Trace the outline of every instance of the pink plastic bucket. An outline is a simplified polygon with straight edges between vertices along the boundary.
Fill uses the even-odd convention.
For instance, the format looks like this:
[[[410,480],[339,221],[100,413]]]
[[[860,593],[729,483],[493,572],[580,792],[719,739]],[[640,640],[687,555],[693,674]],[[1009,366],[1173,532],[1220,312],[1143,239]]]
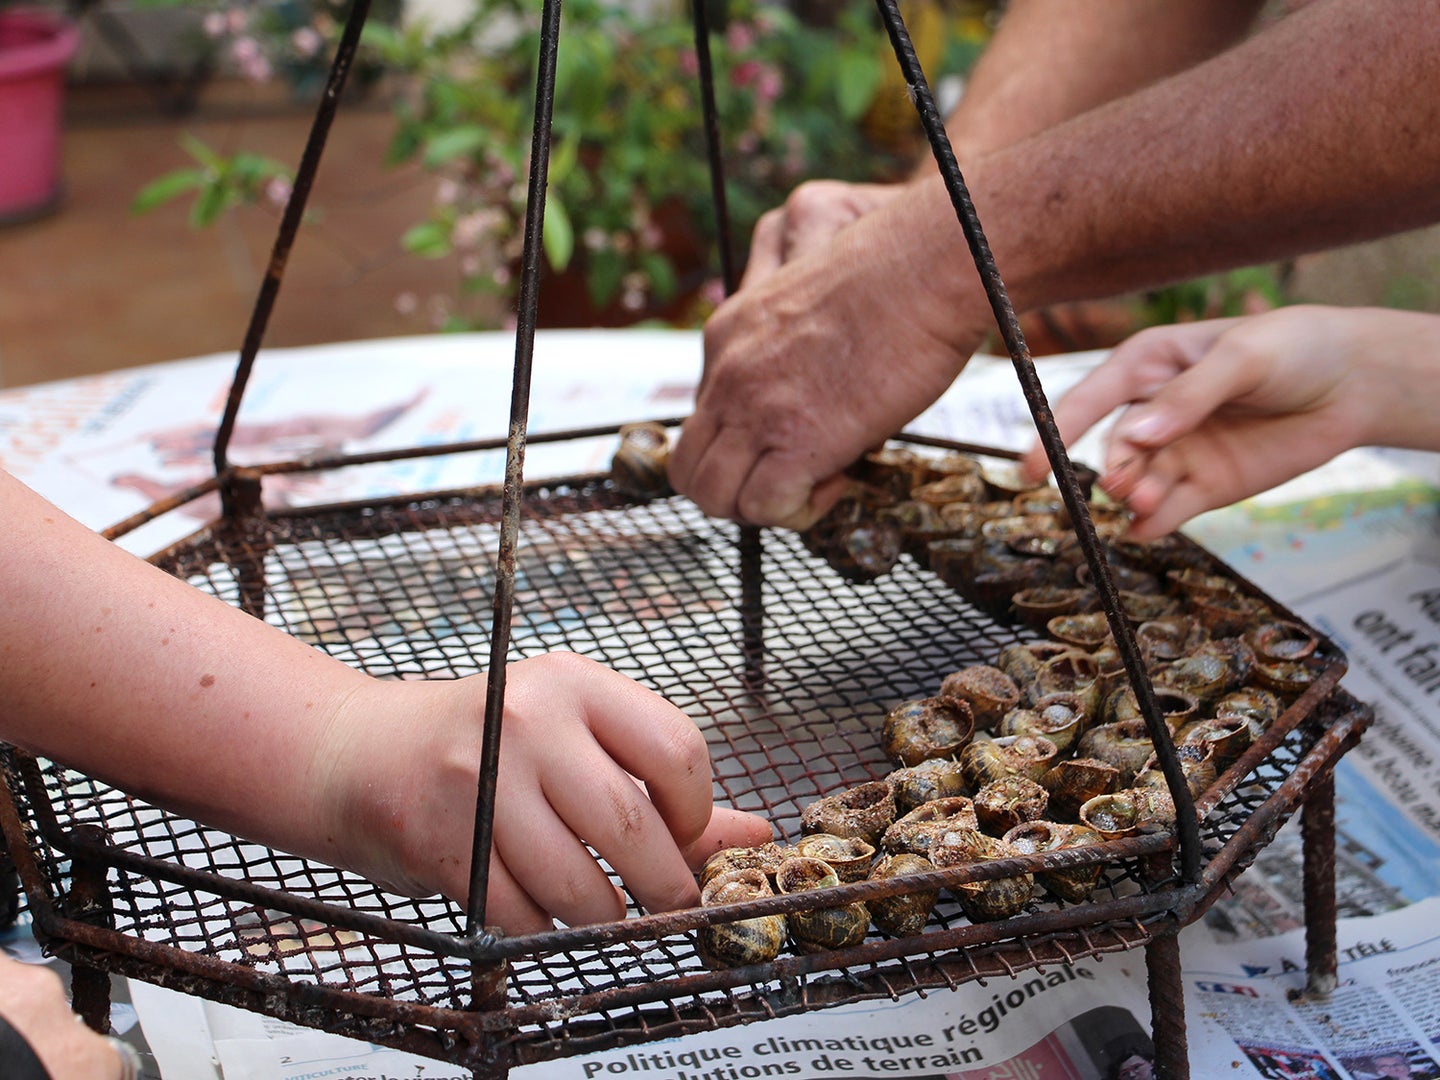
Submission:
[[[39,9],[0,9],[0,221],[14,221],[36,216],[54,207],[60,198],[62,187],[61,130],[66,66],[78,44],[79,34],[76,26],[56,14]]]

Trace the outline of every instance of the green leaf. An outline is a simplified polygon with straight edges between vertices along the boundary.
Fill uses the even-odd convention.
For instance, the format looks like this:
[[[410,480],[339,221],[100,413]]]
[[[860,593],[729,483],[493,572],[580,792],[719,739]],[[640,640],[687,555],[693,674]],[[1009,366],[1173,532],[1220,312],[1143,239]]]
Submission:
[[[485,145],[488,135],[487,130],[479,125],[463,125],[455,127],[436,136],[428,142],[423,158],[424,167],[434,169],[475,152]]]
[[[844,49],[838,57],[838,77],[836,85],[837,105],[843,118],[851,122],[859,120],[873,103],[881,81],[882,74],[879,59],[872,51],[857,49]]]
[[[131,203],[130,212],[136,214],[148,212],[188,191],[197,190],[203,187],[207,181],[207,175],[204,171],[195,169],[184,169],[175,171],[160,177],[143,187]]]
[[[197,161],[208,169],[214,172],[222,172],[226,166],[223,157],[194,135],[187,133],[181,137],[181,143],[184,149]]]
[[[219,183],[208,183],[200,188],[189,217],[190,227],[198,229],[211,225],[227,207],[231,202],[230,189]]]
[[[405,251],[426,258],[438,258],[449,254],[452,249],[448,229],[436,222],[423,222],[408,229],[402,237],[401,244]]]
[[[619,292],[626,269],[623,259],[611,249],[588,253],[587,284],[591,299],[597,308],[603,308],[609,304]]]
[[[546,200],[543,227],[543,246],[549,263],[557,272],[564,271],[569,263],[574,251],[574,229],[564,203],[550,192]]]

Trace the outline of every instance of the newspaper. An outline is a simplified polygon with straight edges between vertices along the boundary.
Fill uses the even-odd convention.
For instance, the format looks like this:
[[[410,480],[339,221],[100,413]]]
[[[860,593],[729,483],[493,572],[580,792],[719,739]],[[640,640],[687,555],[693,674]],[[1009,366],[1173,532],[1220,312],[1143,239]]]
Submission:
[[[1303,984],[1298,835],[1287,825],[1237,883],[1234,895],[1181,935],[1193,1076],[1300,1077],[1438,1076],[1440,941],[1434,934],[1440,885],[1440,606],[1440,458],[1364,450],[1350,454],[1261,498],[1207,515],[1188,528],[1195,538],[1337,641],[1351,657],[1346,687],[1376,707],[1376,725],[1337,769],[1342,986],[1321,1003],[1292,996]],[[521,1076],[621,1080],[739,1080],[752,1077],[1136,1077],[1145,1075],[1149,1022],[1143,960],[1138,952],[881,1004],[852,1005],[673,1041],[516,1069]],[[484,438],[506,431],[513,338],[501,334],[440,336],[266,352],[255,371],[231,453],[242,462]],[[105,527],[207,474],[210,439],[229,385],[233,358],[219,356],[0,393],[0,464],[93,527]],[[453,1066],[314,1032],[133,981],[128,989],[151,1080],[445,1077],[464,1075]],[[700,370],[699,334],[667,331],[543,332],[537,341],[530,432],[685,414]],[[1032,441],[1033,425],[1008,361],[979,357],[913,430],[1018,449]],[[504,469],[499,452],[357,470],[322,491],[298,480],[266,494],[287,503],[496,482]],[[603,468],[612,447],[598,443],[531,448],[525,470],[532,477]],[[1099,361],[1101,353],[1041,360],[1040,375],[1052,400]],[[133,551],[151,551],[195,527],[181,515],[126,538]],[[1077,461],[1099,460],[1099,434],[1070,449]]]

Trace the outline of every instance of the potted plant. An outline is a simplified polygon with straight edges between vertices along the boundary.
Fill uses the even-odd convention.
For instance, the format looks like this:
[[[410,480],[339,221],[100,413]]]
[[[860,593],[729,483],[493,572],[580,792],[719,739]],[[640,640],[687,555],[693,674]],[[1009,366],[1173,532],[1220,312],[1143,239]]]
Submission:
[[[46,213],[58,206],[63,190],[61,158],[65,69],[78,44],[79,33],[73,22],[58,12],[41,8],[0,6],[0,164],[0,223],[26,220]]]
[[[688,0],[649,5],[643,14],[621,0],[566,0],[560,45],[544,238],[547,269],[541,296],[542,323],[619,324],[653,316],[683,322],[704,311],[703,288],[715,273],[709,175],[704,152],[697,69]],[[399,241],[417,257],[452,261],[457,287],[441,304],[416,304],[446,329],[494,325],[513,299],[522,231],[541,5],[533,0],[474,0],[463,19],[449,27],[383,22],[367,27],[364,48],[387,77],[377,92],[389,94],[396,126],[389,160],[416,164],[434,177],[434,205]],[[895,176],[909,158],[868,138],[862,122],[880,87],[889,45],[870,3],[840,4],[820,23],[798,17],[788,4],[771,0],[713,1],[711,47],[725,148],[728,199],[735,241],[744,243],[758,217],[809,177],[878,180]],[[193,190],[199,206],[214,208],[263,200],[274,180],[272,164],[223,157],[191,144],[200,167],[163,177],[139,197],[145,207]],[[247,40],[244,53],[250,57],[299,41],[312,50],[318,37],[292,32],[283,40]],[[277,58],[258,66],[271,72],[284,69]]]

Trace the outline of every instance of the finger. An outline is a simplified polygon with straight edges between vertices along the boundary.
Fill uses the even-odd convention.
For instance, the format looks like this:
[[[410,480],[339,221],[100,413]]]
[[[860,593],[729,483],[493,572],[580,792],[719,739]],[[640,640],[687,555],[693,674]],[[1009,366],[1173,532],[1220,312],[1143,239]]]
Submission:
[[[683,420],[675,443],[670,452],[667,463],[667,474],[672,487],[678,492],[692,497],[694,473],[699,460],[714,437],[716,429],[708,414],[694,413]]]
[[[742,516],[739,506],[739,494],[756,461],[758,441],[754,433],[731,425],[713,428],[705,445],[699,448],[689,464],[689,475],[677,490],[691,498],[703,511],[711,516],[735,520],[753,520]],[[803,498],[797,505],[789,508],[792,513],[805,504]],[[764,521],[752,521],[756,524],[768,524]]]
[[[813,524],[838,500],[846,486],[846,478],[827,469],[821,459],[802,453],[768,450],[761,452],[744,478],[735,497],[736,511],[740,520],[760,525],[793,528],[801,531]]]
[[[726,807],[716,807],[706,829],[699,839],[683,848],[683,854],[688,865],[694,869],[699,869],[708,857],[718,851],[734,847],[755,847],[774,839],[774,831],[770,823],[760,816]]]
[[[624,899],[586,846],[588,831],[600,836],[610,807],[597,801],[607,784],[600,768],[583,767],[570,771],[542,767],[532,773],[508,767],[502,750],[502,771],[509,770],[509,783],[496,801],[494,851],[511,876],[518,891],[504,895],[530,921],[535,907],[571,926],[619,919],[624,914]],[[588,763],[583,750],[569,745],[557,748],[558,753],[577,754],[582,765]],[[590,814],[577,814],[574,806],[565,804],[567,797],[580,804],[590,799]],[[620,774],[607,782],[635,787],[612,765],[610,772]],[[548,784],[546,778],[558,773],[558,783]]]
[[[554,922],[550,914],[517,883],[500,850],[500,840],[497,836],[492,843],[492,853],[487,872],[485,917],[488,925],[501,927],[508,934],[515,935],[541,932],[553,928]],[[463,904],[468,896],[470,884],[469,861],[453,860],[443,874],[445,881],[443,892]]]
[[[764,213],[757,222],[752,234],[751,246],[741,284],[742,289],[751,287],[768,276],[784,263],[784,238],[786,214],[784,207],[776,207]]]
[[[1256,363],[1253,351],[1221,337],[1199,362],[1181,372],[1157,391],[1147,403],[1131,409],[1117,421],[1113,436],[1134,444],[1152,447],[1166,445],[1197,429],[1225,405],[1242,399],[1260,386],[1265,379],[1265,367]]]

